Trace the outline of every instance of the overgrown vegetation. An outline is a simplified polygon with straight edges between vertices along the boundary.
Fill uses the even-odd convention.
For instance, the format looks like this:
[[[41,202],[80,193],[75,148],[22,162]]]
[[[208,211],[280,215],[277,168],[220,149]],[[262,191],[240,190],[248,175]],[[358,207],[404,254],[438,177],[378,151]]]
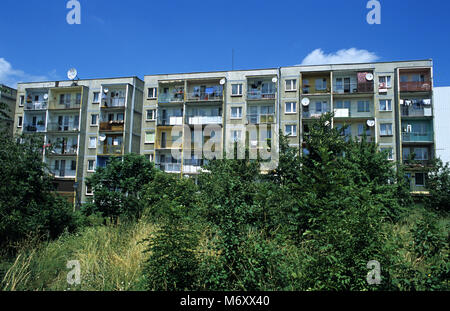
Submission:
[[[105,169],[100,169],[90,180],[95,190],[94,201],[83,208],[83,221],[77,233],[65,233],[54,241],[35,242],[19,251],[14,260],[4,262],[5,275],[1,287],[5,290],[23,289],[38,290],[48,289],[67,290],[65,262],[74,259],[81,260],[82,282],[69,290],[374,290],[449,290],[449,233],[448,200],[450,173],[447,167],[440,164],[429,175],[432,196],[423,203],[413,202],[401,167],[387,160],[387,154],[378,152],[377,146],[364,140],[354,141],[343,136],[344,129],[330,128],[330,115],[326,115],[313,125],[306,139],[307,155],[300,157],[297,149],[289,147],[285,137],[280,137],[280,163],[276,170],[268,174],[260,174],[258,160],[215,160],[208,164],[198,178],[198,182],[161,172],[141,156],[131,155],[113,162]],[[367,281],[367,263],[373,259],[381,263],[381,285],[369,285]]]

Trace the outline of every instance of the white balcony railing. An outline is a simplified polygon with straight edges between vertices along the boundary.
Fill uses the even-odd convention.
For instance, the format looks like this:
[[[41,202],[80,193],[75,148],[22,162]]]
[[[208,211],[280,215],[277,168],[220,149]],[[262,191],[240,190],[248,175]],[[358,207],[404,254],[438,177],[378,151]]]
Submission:
[[[222,117],[220,116],[189,116],[187,122],[188,120],[188,124],[192,125],[211,124],[221,124],[222,122]]]

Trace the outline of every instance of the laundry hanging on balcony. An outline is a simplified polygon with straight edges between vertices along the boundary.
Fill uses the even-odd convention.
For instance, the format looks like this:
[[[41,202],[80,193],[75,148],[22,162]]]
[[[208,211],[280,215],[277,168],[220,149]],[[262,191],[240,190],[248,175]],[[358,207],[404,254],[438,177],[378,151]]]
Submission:
[[[431,99],[425,99],[423,100],[422,101],[423,105],[431,105]]]

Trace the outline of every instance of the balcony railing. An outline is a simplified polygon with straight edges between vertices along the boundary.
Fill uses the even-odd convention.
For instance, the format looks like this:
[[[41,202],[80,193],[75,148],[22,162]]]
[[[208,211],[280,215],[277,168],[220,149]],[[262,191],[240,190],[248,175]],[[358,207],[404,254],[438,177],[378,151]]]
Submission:
[[[49,154],[50,155],[62,156],[60,155],[68,156],[77,155],[77,151],[78,149],[76,145],[71,146],[73,147],[56,147],[51,150]]]
[[[427,92],[431,91],[431,81],[425,81],[423,82],[400,82],[400,91],[403,92]]]
[[[184,100],[184,92],[179,92],[177,93],[163,93],[159,95],[159,100],[158,98],[159,103],[166,103],[179,102],[183,102]]]
[[[107,121],[105,122],[101,122],[100,125],[100,131],[123,131],[124,129],[124,121]]]
[[[59,169],[51,169],[51,171],[50,171],[53,176],[57,178],[75,178],[76,176],[76,172],[75,170]]]
[[[54,123],[52,122],[47,125],[47,131],[56,132],[74,132],[79,131],[79,126],[77,123],[76,125],[72,124],[64,124]]]
[[[35,101],[37,102],[26,103],[24,108],[26,109],[24,110],[44,110],[48,108],[48,102],[46,101]]]
[[[162,118],[158,118],[158,120],[157,124],[161,126],[169,126],[182,125],[182,121],[183,117],[181,116],[167,116],[169,117]]]
[[[222,124],[222,116],[187,116],[186,118],[186,122],[190,125],[194,125],[211,124]]]
[[[431,117],[432,115],[432,109],[430,108],[419,108],[419,109],[411,107],[402,107],[401,109],[401,113],[402,117],[410,117],[408,116],[417,117]]]
[[[347,118],[351,116],[351,112],[350,109],[346,108],[340,108],[338,109],[334,109],[334,117],[339,118]]]
[[[169,139],[157,139],[155,142],[155,148],[158,149],[180,149],[182,145],[181,140],[178,139],[180,138],[171,138],[173,139],[167,138]]]
[[[59,101],[54,104],[50,106],[50,109],[80,109],[81,104],[81,100],[73,99],[74,100],[66,101]]]
[[[315,112],[303,111],[302,115],[304,119],[305,118],[319,118],[324,114],[328,112]]]
[[[272,114],[248,114],[247,117],[249,124],[270,124],[275,122],[275,116],[272,112]]]
[[[189,93],[188,96],[188,100],[191,101],[218,101],[222,100],[222,95],[221,91],[220,93],[213,92],[215,93],[201,93],[195,92],[193,93]]]
[[[181,163],[159,163],[157,164],[156,164],[162,171],[172,173],[177,173],[181,172]]]
[[[433,140],[433,133],[426,133],[414,132],[410,132],[408,133],[402,133],[404,143],[405,142],[432,142]]]
[[[24,132],[32,133],[37,132],[45,132],[45,125],[29,124],[24,124],[24,128],[23,126]]]
[[[352,83],[348,84],[344,83],[339,85],[335,83],[333,86],[334,93],[337,94],[348,94],[369,93],[373,93],[374,91],[374,83],[368,83],[363,82],[365,83]]]
[[[123,145],[100,145],[99,148],[99,154],[106,155],[119,155],[123,153]]]
[[[275,99],[275,92],[264,93],[260,90],[248,90],[247,93],[247,99],[251,100],[264,99]]]
[[[125,97],[115,97],[113,98],[106,98],[102,99],[102,108],[120,108],[125,107]]]

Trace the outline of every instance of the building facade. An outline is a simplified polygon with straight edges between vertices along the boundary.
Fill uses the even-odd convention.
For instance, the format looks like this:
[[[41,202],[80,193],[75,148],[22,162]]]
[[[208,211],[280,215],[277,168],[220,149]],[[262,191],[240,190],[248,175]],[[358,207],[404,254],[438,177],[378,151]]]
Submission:
[[[29,83],[18,84],[18,93],[15,122],[15,134],[42,134],[44,148],[44,160],[48,165],[50,172],[54,177],[58,192],[76,205],[85,203],[92,194],[85,181],[95,171],[96,167],[104,167],[109,158],[121,156],[125,153],[140,153],[142,108],[144,85],[143,81],[135,77],[119,78],[55,82]]]
[[[18,132],[42,132],[47,145],[64,146],[45,153],[45,158],[60,185],[59,190],[83,204],[92,193],[86,186],[85,179],[98,167],[104,166],[108,158],[130,152],[144,154],[162,170],[182,176],[197,176],[206,162],[222,155],[241,156],[235,144],[243,144],[249,151],[262,157],[267,163],[263,170],[270,170],[278,151],[279,132],[289,136],[289,144],[299,148],[302,153],[308,153],[304,140],[313,121],[329,111],[335,113],[331,126],[338,127],[348,125],[344,135],[361,138],[366,137],[388,153],[389,160],[405,163],[413,194],[426,193],[425,177],[426,167],[435,156],[433,81],[433,65],[431,60],[416,61],[283,67],[267,69],[148,75],[142,81],[135,77],[91,80],[56,82],[19,84],[15,125]]]
[[[17,90],[2,84],[0,84],[0,103],[3,105],[0,109],[2,109],[2,113],[0,115],[0,130],[4,129],[11,135],[13,135],[13,127],[15,111],[17,94]]]
[[[436,149],[437,155],[442,161],[450,163],[450,121],[450,87],[435,87],[434,90],[434,104],[436,113],[435,114],[436,126],[435,124],[436,140]]]

